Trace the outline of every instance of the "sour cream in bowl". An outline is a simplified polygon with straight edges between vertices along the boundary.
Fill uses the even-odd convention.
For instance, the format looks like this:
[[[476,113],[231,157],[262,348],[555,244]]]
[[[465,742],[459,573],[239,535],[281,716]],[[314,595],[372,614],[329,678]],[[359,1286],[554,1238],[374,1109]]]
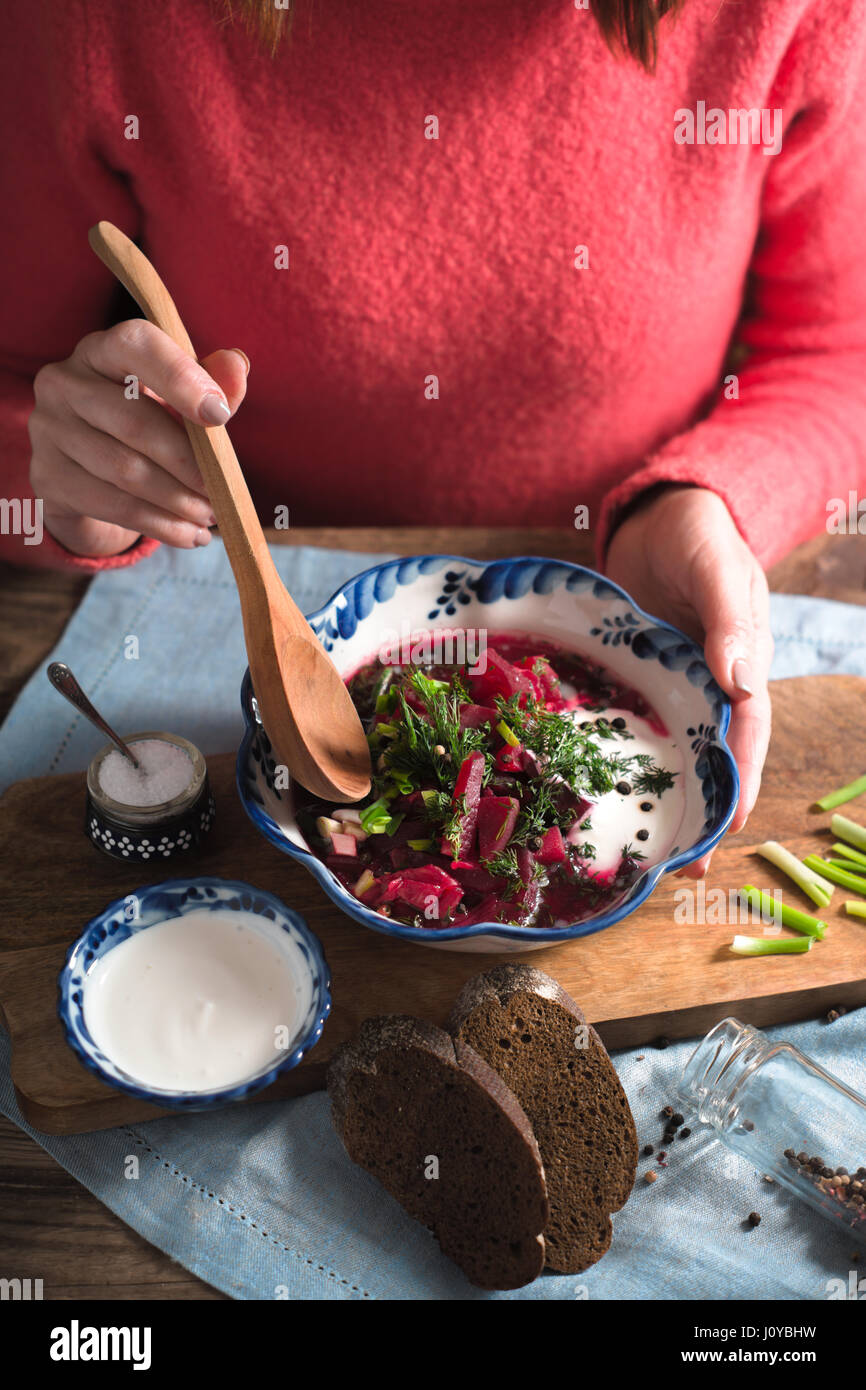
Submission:
[[[270,894],[248,884],[214,878],[196,878],[151,885],[114,902],[90,922],[69,952],[59,979],[59,1014],[69,1045],[87,1067],[108,1084],[167,1109],[201,1109],[245,1098],[270,1084],[280,1072],[294,1068],[318,1040],[330,1008],[328,970],[318,941],[301,917]]]

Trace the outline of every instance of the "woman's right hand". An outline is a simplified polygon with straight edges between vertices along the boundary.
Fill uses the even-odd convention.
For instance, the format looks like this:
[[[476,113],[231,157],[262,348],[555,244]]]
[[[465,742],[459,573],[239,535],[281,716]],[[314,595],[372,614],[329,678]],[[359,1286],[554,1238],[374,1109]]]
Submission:
[[[43,501],[43,523],[52,536],[71,552],[90,557],[114,556],[131,546],[142,534],[183,549],[207,544],[214,518],[186,431],[174,413],[200,425],[225,424],[245,396],[248,361],[240,350],[218,350],[198,364],[161,330],[140,318],[85,336],[66,361],[45,365],[34,381],[35,408],[28,423],[32,449],[30,477],[35,496]],[[129,377],[138,380],[138,399],[127,399]]]

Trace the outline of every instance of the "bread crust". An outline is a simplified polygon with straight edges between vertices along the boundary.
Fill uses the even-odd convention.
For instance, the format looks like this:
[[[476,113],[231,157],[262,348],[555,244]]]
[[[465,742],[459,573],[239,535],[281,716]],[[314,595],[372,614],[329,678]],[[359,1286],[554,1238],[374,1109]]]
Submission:
[[[447,1025],[455,1037],[470,1041],[489,1063],[500,1068],[504,1080],[516,1094],[532,1123],[547,1172],[551,1217],[546,1229],[547,1265],[559,1272],[579,1272],[598,1260],[608,1248],[612,1233],[608,1214],[620,1210],[633,1189],[638,1157],[637,1135],[627,1098],[601,1040],[571,996],[550,975],[523,963],[503,963],[469,980],[460,992]],[[580,1114],[570,1116],[574,1152],[568,1165],[562,1154],[562,1121],[556,1120],[556,1158],[545,1152],[545,1135],[552,1133],[549,1112],[551,1079],[543,1066],[518,1065],[511,1051],[514,1003],[523,998],[542,1000],[567,1014],[569,1028],[586,1028],[587,1047],[573,1050],[572,1087],[576,1105],[582,1089],[590,1085],[592,1094],[582,1100],[593,1112],[604,1103],[607,1113],[607,1131],[616,1130],[616,1162],[606,1164],[600,1178],[596,1159],[577,1143]],[[496,1023],[492,1033],[512,1032],[499,1043],[509,1051],[496,1050],[488,1023]],[[604,1217],[604,1226],[597,1230],[599,1215]],[[580,1226],[581,1211],[586,1214],[586,1222]],[[594,1222],[596,1229],[590,1238],[588,1230]],[[576,1232],[571,1242],[564,1232]],[[556,1224],[557,1234],[554,1240],[551,1224]],[[569,1084],[560,1078],[557,1086]],[[592,1080],[586,1077],[592,1067]]]
[[[518,1288],[538,1277],[544,1265],[543,1227],[549,1216],[543,1165],[533,1130],[521,1106],[502,1078],[469,1045],[424,1020],[394,1015],[365,1020],[357,1036],[337,1050],[328,1068],[327,1084],[334,1125],[350,1157],[374,1175],[411,1215],[429,1225],[445,1253],[461,1265],[470,1280],[482,1288]],[[423,1100],[405,1089],[394,1094],[394,1071],[401,1069],[422,1088],[427,1084],[432,1106],[441,1100],[441,1087],[450,1074],[475,1124],[475,1132],[449,1129],[447,1116],[439,1122],[424,1114]],[[472,1158],[487,1137],[491,1154],[504,1158],[489,1179],[501,1188],[496,1215],[485,1218]],[[434,1185],[418,1183],[418,1160],[431,1145],[434,1152],[446,1148],[453,1160]],[[374,1122],[359,1114],[373,1097],[380,1103]],[[402,1159],[409,1149],[409,1172],[388,1155],[397,1152]],[[465,1209],[464,1178],[476,1200]],[[510,1212],[522,1212],[522,1225]],[[419,1134],[427,1141],[418,1148]]]

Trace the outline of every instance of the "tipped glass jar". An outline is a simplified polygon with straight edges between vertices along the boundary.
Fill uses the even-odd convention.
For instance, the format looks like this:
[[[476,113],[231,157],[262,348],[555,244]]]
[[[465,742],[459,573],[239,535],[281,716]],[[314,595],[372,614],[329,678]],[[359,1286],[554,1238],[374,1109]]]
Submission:
[[[85,831],[96,847],[113,858],[128,861],[160,861],[197,847],[211,827],[215,809],[204,757],[194,745],[178,735],[152,731],[129,735],[125,740],[141,766],[137,769],[111,744],[97,752],[88,767]]]
[[[866,1099],[787,1042],[774,1043],[757,1030],[731,1017],[720,1022],[698,1046],[686,1064],[678,1089],[679,1099],[716,1130],[725,1144],[748,1160],[761,1173],[769,1176],[843,1228],[866,1242]]]

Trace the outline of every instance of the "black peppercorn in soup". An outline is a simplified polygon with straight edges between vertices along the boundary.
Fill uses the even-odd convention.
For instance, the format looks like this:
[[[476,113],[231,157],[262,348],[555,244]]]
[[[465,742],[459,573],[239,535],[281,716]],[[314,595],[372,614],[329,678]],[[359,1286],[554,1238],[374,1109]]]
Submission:
[[[541,929],[575,923],[600,913],[621,898],[644,868],[664,858],[673,846],[683,811],[682,757],[661,719],[638,692],[578,654],[530,636],[491,634],[481,660],[474,665],[364,664],[347,683],[367,731],[373,766],[372,792],[362,805],[342,807],[307,799],[298,812],[308,843],[359,901],[374,911],[409,925],[433,929],[481,923],[512,923]]]

